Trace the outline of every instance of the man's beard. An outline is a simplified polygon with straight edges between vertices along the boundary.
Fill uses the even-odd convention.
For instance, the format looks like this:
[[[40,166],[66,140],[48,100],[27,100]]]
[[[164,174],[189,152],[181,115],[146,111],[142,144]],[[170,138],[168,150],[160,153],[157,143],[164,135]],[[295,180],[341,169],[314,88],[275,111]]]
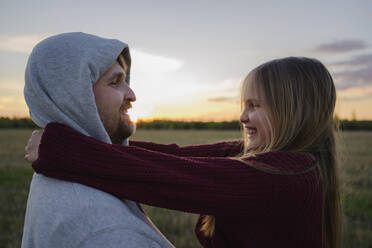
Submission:
[[[135,131],[136,127],[135,123],[134,123],[128,119],[129,120],[123,121],[125,120],[120,119],[114,130],[109,130],[112,132],[108,132],[111,140],[113,144],[122,144],[124,140],[131,136]]]

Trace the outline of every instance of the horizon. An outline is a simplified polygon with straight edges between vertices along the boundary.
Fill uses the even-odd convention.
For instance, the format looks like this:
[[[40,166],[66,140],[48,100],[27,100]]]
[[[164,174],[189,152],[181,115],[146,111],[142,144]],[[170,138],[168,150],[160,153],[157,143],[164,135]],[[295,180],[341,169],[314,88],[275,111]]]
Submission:
[[[215,123],[222,122],[236,122],[234,121],[240,122],[239,120],[235,119],[229,119],[216,121],[212,120],[189,119],[180,119],[160,118],[137,118],[137,120],[131,120],[135,122],[135,123],[142,122],[164,121],[179,122],[217,122]],[[334,119],[337,120],[342,121],[346,121],[355,122],[353,121],[360,122],[372,122],[372,119],[365,119],[359,120],[361,119],[356,119],[350,118],[352,119],[346,119],[340,118],[336,115],[334,115]],[[30,116],[0,116],[0,120],[2,118],[7,118],[11,120],[24,119],[29,119],[33,121]]]
[[[27,59],[33,47],[44,38],[59,33],[78,31],[121,40],[129,44],[132,57],[131,85],[137,96],[137,101],[133,103],[131,118],[207,121],[221,121],[238,120],[240,115],[239,91],[240,85],[247,73],[260,64],[272,59],[290,56],[303,56],[316,58],[324,63],[334,78],[338,98],[335,111],[340,119],[372,120],[372,34],[368,24],[372,22],[372,2],[368,1],[350,2],[345,0],[339,1],[337,5],[320,1],[304,2],[289,1],[285,2],[235,1],[229,2],[202,0],[193,0],[186,2],[162,1],[154,5],[151,1],[131,2],[133,1],[107,2],[93,0],[86,4],[69,0],[64,2],[20,1],[5,0],[0,4],[1,8],[0,22],[8,24],[0,27],[0,116],[30,117],[23,96],[24,74]],[[69,18],[64,14],[69,12]]]

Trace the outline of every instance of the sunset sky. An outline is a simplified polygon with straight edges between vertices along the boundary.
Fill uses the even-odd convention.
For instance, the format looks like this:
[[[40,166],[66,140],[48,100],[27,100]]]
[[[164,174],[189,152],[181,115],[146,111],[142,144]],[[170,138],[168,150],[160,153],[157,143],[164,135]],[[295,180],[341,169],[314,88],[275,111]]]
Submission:
[[[333,75],[338,92],[337,114],[342,118],[372,119],[372,1],[251,1],[247,0],[235,1],[190,0],[186,1],[169,0],[147,1],[120,1],[82,0],[46,1],[37,0],[27,1],[1,0],[0,8],[0,116],[28,116],[28,109],[23,98],[24,72],[27,59],[34,45],[39,41],[51,35],[67,32],[80,31],[105,37],[119,39],[129,44],[133,60],[131,85],[137,96],[137,100],[133,105],[133,117],[148,118],[158,118],[214,121],[238,119],[240,110],[239,93],[241,81],[250,70],[262,63],[275,58],[290,56],[305,56],[318,58],[326,65]]]

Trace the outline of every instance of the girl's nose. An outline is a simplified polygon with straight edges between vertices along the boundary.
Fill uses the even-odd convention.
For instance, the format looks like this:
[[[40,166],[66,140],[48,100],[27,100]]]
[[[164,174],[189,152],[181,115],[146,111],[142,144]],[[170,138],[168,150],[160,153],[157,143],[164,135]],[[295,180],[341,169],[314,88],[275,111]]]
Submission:
[[[240,116],[240,122],[245,123],[249,121],[249,117],[247,111],[243,111]]]

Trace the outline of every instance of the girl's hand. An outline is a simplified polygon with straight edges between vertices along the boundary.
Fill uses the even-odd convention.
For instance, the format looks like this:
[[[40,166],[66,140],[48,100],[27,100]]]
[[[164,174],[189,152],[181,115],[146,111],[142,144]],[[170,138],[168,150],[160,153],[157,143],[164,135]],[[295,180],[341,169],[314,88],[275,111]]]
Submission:
[[[33,131],[28,143],[25,148],[26,153],[25,158],[27,160],[32,163],[37,160],[38,156],[38,152],[39,146],[41,142],[41,139],[43,132],[42,130],[37,130]]]

